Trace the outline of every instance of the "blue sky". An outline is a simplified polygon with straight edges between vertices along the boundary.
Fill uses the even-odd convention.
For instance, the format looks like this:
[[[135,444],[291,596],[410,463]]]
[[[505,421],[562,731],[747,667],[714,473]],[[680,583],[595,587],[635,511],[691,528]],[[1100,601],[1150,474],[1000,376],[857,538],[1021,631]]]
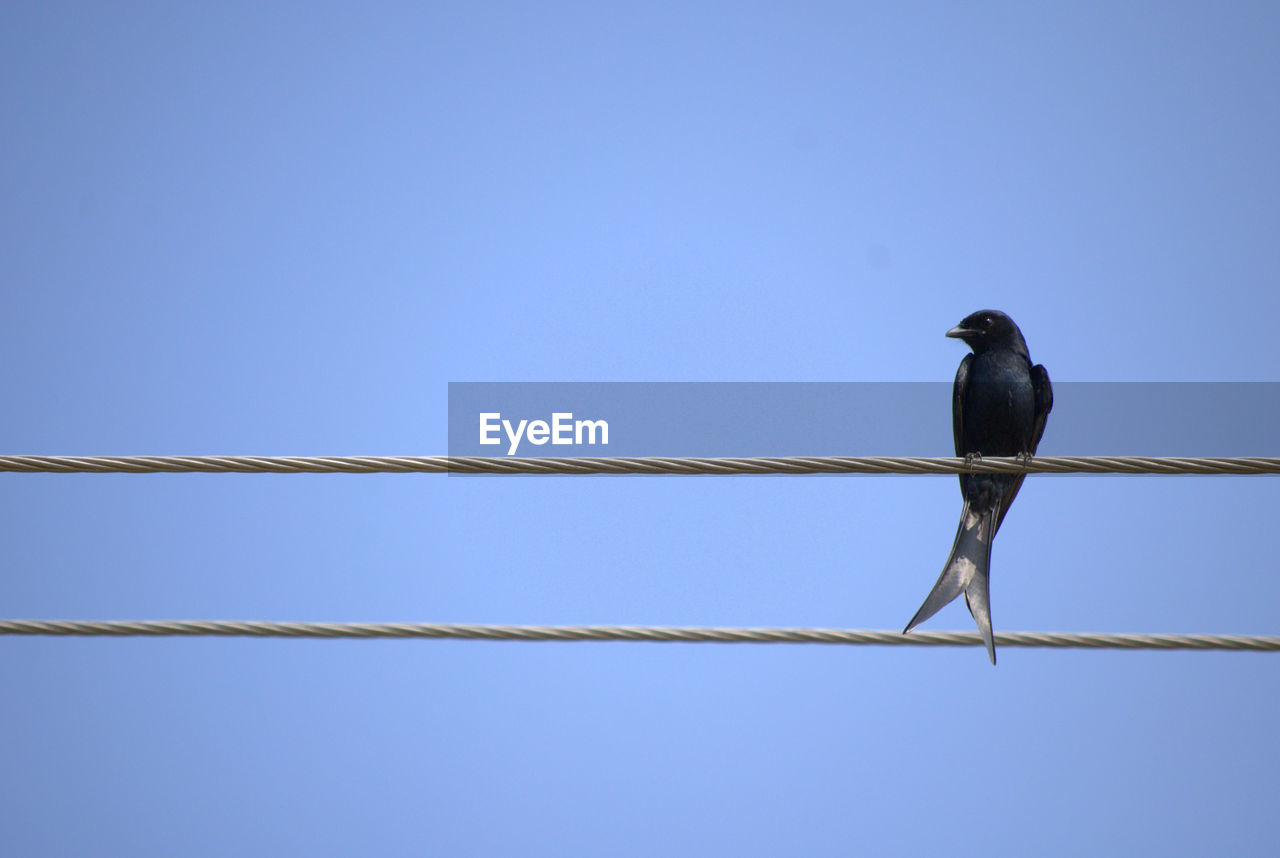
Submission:
[[[941,333],[981,306],[1009,311],[1057,381],[1278,381],[1279,9],[1268,3],[992,4],[8,4],[0,14],[0,271],[7,286],[0,322],[0,451],[57,454],[433,454],[445,451],[448,381],[949,381],[964,350]],[[994,671],[977,649],[13,638],[0,640],[2,850],[9,855],[298,853],[567,854],[1274,854],[1276,658],[1272,655],[1004,650]],[[2,476],[0,615],[24,617],[699,624],[901,628],[928,591],[951,544],[960,498],[953,478],[466,479],[425,476]],[[1280,486],[1272,478],[1031,478],[994,550],[992,596],[997,629],[1276,634],[1275,513]],[[950,606],[928,628],[972,628],[962,605]]]

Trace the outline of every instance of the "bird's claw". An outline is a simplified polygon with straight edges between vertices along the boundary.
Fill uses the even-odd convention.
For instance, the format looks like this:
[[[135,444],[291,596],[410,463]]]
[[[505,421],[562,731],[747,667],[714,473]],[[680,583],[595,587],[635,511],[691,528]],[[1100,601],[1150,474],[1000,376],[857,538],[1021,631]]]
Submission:
[[[1016,455],[1015,459],[1018,464],[1025,467],[1033,461],[1033,453],[1026,451],[1022,451]]]
[[[980,452],[973,452],[965,455],[964,460],[965,467],[971,470],[975,463],[981,462],[982,456]]]

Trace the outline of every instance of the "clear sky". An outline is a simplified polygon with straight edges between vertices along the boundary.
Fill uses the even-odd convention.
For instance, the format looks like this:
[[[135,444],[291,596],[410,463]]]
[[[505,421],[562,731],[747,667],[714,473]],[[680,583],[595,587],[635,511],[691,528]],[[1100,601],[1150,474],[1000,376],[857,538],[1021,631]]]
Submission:
[[[941,334],[975,308],[1003,308],[1021,325],[1035,357],[1060,381],[1279,381],[1280,7],[1270,3],[699,4],[10,3],[0,8],[0,398],[0,452],[62,454],[442,454],[448,381],[949,381],[965,349]],[[723,855],[1276,854],[1278,655],[1004,650],[994,670],[979,649],[489,643],[1,638],[0,851],[7,855],[134,854]],[[0,616],[23,617],[771,625],[901,628],[929,591],[952,541],[960,498],[954,478],[450,478],[435,476],[2,476]],[[1278,633],[1276,560],[1278,481],[1272,478],[1031,477],[1000,534],[993,561],[993,619],[1002,630]],[[927,628],[972,629],[958,603]]]

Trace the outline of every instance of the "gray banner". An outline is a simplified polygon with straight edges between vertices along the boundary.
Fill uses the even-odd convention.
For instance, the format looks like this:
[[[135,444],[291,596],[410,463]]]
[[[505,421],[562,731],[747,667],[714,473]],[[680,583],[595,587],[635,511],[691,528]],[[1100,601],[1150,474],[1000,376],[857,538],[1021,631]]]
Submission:
[[[754,383],[449,383],[448,452],[450,456],[708,456],[873,455],[952,456],[950,382]],[[1054,407],[1038,453],[1048,455],[1267,456],[1280,454],[1280,383],[1234,383],[1056,382]]]

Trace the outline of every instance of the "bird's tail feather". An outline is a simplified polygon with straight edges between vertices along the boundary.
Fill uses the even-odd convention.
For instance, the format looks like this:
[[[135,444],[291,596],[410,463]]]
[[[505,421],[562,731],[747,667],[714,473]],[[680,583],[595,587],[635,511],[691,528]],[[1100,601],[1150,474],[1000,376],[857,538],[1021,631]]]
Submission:
[[[980,629],[990,657],[994,665],[995,656],[991,629],[988,590],[988,575],[991,546],[999,505],[981,514],[972,511],[970,502],[966,499],[953,546],[943,570],[925,601],[903,631],[907,633],[933,616],[963,592],[969,609]]]
[[[975,574],[964,591],[966,604],[980,631],[992,665],[996,665],[996,658],[990,613],[989,592],[989,575],[986,567]]]

